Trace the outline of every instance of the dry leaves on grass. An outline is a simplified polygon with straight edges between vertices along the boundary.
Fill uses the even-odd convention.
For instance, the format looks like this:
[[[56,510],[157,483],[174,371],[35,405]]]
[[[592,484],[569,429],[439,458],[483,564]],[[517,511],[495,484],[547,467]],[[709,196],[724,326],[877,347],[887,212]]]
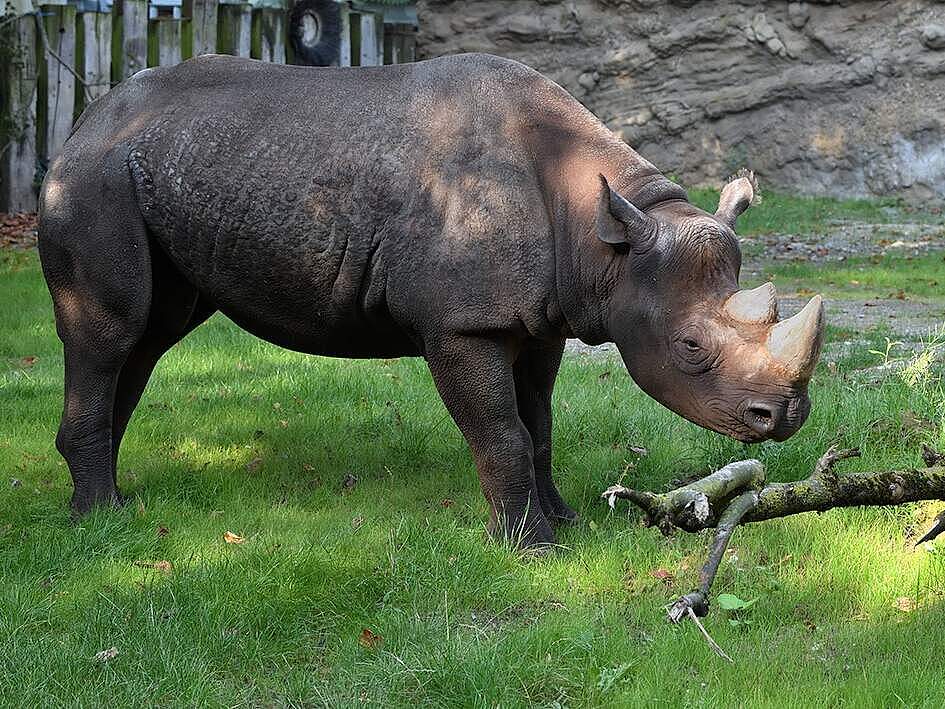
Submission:
[[[257,473],[261,468],[264,460],[260,457],[255,457],[247,463],[245,467],[248,473]]]
[[[37,213],[0,213],[0,247],[29,248],[36,244]]]
[[[674,574],[666,569],[655,569],[650,572],[651,576],[667,585],[671,585],[674,581]]]
[[[379,648],[383,643],[383,637],[366,628],[364,628],[359,636],[358,640],[359,644],[366,648],[374,650]]]
[[[241,536],[229,531],[226,531],[223,536],[224,541],[228,544],[243,544],[246,540]]]
[[[897,610],[906,613],[914,611],[916,608],[916,603],[914,599],[910,597],[899,597],[896,601],[895,606]]]
[[[112,660],[118,655],[118,651],[117,647],[113,646],[109,648],[96,653],[93,658],[96,662],[106,663]]]
[[[137,561],[133,562],[134,566],[141,568],[153,569],[165,573],[170,573],[173,569],[173,565],[171,562],[164,560],[158,561]]]

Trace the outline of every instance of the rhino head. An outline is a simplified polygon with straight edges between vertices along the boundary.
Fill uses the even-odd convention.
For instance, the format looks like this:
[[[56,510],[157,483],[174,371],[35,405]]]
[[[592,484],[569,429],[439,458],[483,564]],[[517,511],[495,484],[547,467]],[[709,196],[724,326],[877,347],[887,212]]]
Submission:
[[[609,336],[616,344],[631,376],[646,393],[694,423],[744,442],[787,439],[802,426],[811,408],[806,388],[819,356],[824,330],[824,307],[818,294],[795,316],[779,321],[775,287],[770,282],[748,291],[737,288],[741,257],[734,230],[736,219],[754,200],[754,180],[744,176],[728,183],[722,192],[718,209],[713,216],[682,200],[671,200],[644,213],[614,191],[602,175],[597,217],[598,238],[623,254],[612,277],[605,318]]]

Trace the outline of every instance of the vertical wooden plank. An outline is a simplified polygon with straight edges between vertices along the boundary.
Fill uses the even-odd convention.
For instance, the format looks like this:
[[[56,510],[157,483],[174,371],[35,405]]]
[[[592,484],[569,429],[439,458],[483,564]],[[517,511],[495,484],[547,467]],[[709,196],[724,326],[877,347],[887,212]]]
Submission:
[[[148,66],[170,66],[182,62],[182,52],[181,45],[182,35],[181,20],[169,15],[159,17],[149,21],[148,56]]]
[[[339,66],[346,67],[352,65],[351,60],[351,19],[349,9],[346,3],[339,5],[340,13],[340,32],[339,55]]]
[[[148,34],[148,15],[147,0],[116,0],[115,7],[116,14],[113,24],[112,82],[117,83],[126,79],[147,66]]]
[[[186,32],[189,51],[185,52],[185,58],[217,52],[217,33],[219,0],[184,0],[183,9],[185,16],[190,18]]]
[[[76,78],[62,63],[74,68],[76,61],[76,7],[68,5],[42,5],[41,9],[43,25],[51,49],[57,54],[62,61],[41,50],[41,66],[37,110],[38,125],[41,133],[38,137],[40,156],[48,162],[52,160],[58,153],[71,131],[76,98]]]
[[[360,66],[374,66],[380,64],[383,55],[378,46],[377,35],[378,24],[376,16],[372,13],[365,12],[360,15]]]
[[[112,34],[112,17],[110,13],[94,12],[83,12],[78,15],[76,49],[76,70],[83,78],[86,84],[85,91],[80,87],[76,92],[76,118],[87,104],[105,94],[110,89],[111,65],[110,45]]]
[[[277,63],[285,63],[285,10],[270,8],[260,8],[253,11],[252,23],[252,43],[251,56],[254,58]]]
[[[406,25],[406,31],[403,36],[403,50],[401,54],[401,63],[412,62],[417,61],[417,28],[411,25]]]
[[[7,146],[0,154],[0,211],[15,212],[36,210],[36,196],[33,187],[37,156],[35,124],[37,85],[37,43],[35,19],[32,15],[13,19],[0,30],[0,39],[10,54],[0,66],[0,96],[4,100],[0,107],[0,114],[6,119],[0,136],[0,142]]]
[[[247,57],[251,54],[252,7],[248,3],[226,4],[221,3],[218,10],[217,51],[221,53]]]

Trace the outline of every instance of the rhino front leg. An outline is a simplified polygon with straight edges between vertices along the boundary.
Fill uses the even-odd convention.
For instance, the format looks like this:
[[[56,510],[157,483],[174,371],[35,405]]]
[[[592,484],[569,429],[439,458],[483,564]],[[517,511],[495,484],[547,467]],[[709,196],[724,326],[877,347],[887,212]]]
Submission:
[[[539,342],[529,343],[519,356],[514,366],[517,404],[520,417],[528,429],[533,443],[536,484],[542,508],[547,518],[553,523],[569,523],[577,520],[577,514],[562,498],[552,478],[552,393],[565,345],[565,339],[553,343]]]
[[[554,532],[542,509],[536,483],[531,437],[517,410],[513,370],[514,352],[510,344],[479,337],[453,337],[427,346],[426,358],[438,390],[451,415],[463,434],[472,451],[483,492],[491,507],[489,530],[493,536],[502,536],[521,547],[534,547],[554,543]]]

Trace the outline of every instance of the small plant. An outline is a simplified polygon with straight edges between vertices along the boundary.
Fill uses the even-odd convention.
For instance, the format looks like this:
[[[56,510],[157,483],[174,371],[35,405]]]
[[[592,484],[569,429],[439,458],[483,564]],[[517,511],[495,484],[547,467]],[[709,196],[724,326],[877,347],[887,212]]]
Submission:
[[[719,607],[729,613],[729,624],[733,627],[741,627],[751,625],[751,620],[747,618],[745,612],[756,603],[758,599],[753,599],[749,601],[745,601],[732,594],[723,593],[717,596],[716,602]]]
[[[616,667],[610,668],[605,668],[600,671],[598,679],[598,688],[603,695],[610,691],[622,680],[624,676],[632,666],[632,663],[625,663]]]
[[[900,341],[893,341],[890,337],[885,337],[886,346],[884,351],[876,350],[868,350],[869,353],[879,356],[883,358],[882,366],[887,366],[896,359],[891,356],[891,354],[894,348],[903,346],[904,343]]]

